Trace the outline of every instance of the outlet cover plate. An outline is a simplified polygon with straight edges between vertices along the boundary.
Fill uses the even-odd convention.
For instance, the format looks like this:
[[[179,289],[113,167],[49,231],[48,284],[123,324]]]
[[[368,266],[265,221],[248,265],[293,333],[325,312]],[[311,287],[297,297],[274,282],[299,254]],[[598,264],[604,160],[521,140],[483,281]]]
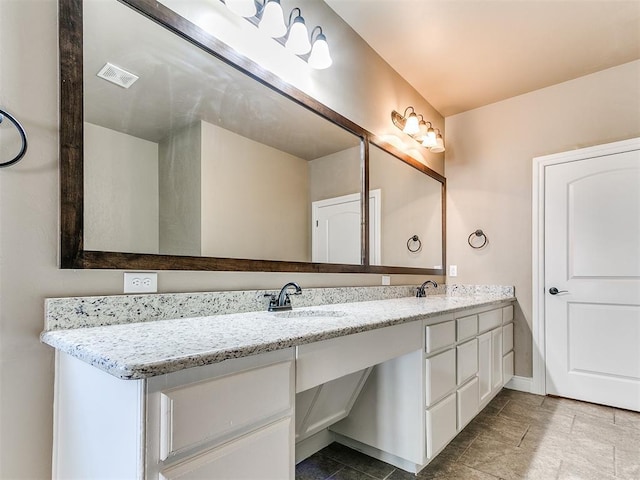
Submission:
[[[124,272],[124,293],[157,293],[157,272]]]
[[[458,272],[457,271],[457,266],[455,265],[450,265],[449,268],[449,276],[452,277],[456,277]]]

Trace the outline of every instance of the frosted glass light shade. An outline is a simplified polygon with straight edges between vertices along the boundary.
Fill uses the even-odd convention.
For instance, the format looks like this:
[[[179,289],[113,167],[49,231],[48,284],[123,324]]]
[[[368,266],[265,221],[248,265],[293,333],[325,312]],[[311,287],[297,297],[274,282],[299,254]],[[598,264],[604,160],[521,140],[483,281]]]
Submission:
[[[323,34],[319,34],[313,44],[310,56],[307,63],[314,69],[325,69],[332,65],[332,59],[330,55],[328,44],[326,38]]]
[[[294,20],[289,30],[289,34],[285,46],[288,50],[297,55],[303,55],[307,53],[311,50],[311,45],[309,41],[307,29],[304,20],[301,16],[297,16]]]
[[[279,38],[285,35],[287,30],[284,20],[284,14],[281,6],[279,0],[267,0],[259,23],[259,30],[273,38]]]
[[[229,10],[238,15],[244,17],[253,17],[257,12],[256,5],[254,0],[225,0],[225,4]]]
[[[435,141],[436,141],[436,145],[430,148],[431,153],[441,153],[445,151],[445,149],[442,135],[438,134]]]
[[[410,135],[414,135],[420,132],[418,117],[415,113],[411,113],[406,120],[405,125],[403,129],[403,132]]]

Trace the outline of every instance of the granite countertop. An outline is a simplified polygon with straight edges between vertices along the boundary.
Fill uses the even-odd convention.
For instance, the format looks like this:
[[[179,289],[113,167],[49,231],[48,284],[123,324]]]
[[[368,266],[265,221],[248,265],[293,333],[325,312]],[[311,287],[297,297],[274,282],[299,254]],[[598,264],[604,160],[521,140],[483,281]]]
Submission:
[[[184,369],[319,341],[417,320],[474,307],[489,306],[515,300],[513,294],[482,293],[473,295],[456,296],[448,295],[430,295],[424,298],[411,297],[295,308],[291,311],[274,313],[263,311],[164,320],[93,327],[44,331],[41,335],[42,342],[84,361],[120,379],[140,379],[165,374]]]

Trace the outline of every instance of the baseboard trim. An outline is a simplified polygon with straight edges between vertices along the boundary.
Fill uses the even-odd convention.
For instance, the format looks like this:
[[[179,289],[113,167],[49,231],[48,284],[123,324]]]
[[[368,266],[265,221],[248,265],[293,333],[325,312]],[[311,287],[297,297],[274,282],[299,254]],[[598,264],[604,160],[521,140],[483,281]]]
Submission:
[[[513,376],[511,380],[505,385],[505,388],[530,393],[532,393],[533,389],[533,378],[529,377]]]
[[[295,450],[295,463],[297,464],[335,441],[334,440],[336,436],[326,428],[309,437],[296,443]]]

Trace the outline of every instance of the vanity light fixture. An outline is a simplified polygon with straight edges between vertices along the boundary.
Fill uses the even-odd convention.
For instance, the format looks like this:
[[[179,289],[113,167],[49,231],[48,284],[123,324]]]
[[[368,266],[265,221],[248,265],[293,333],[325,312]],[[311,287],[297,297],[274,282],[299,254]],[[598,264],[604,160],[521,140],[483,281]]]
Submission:
[[[287,27],[284,21],[284,13],[280,4],[280,0],[265,0],[259,20],[258,27],[260,31],[273,38],[279,38],[284,36],[287,31]]]
[[[312,42],[312,50],[308,62],[311,67],[317,69],[325,69],[332,65],[332,59],[330,55],[329,48],[325,36],[322,32],[322,28],[319,26],[315,26],[311,34]],[[318,35],[313,40],[313,36],[317,29],[319,31]]]
[[[406,133],[423,146],[428,149],[433,153],[440,153],[445,151],[443,137],[439,129],[435,129],[430,121],[425,121],[421,114],[417,114],[412,106],[408,106],[405,110],[403,115],[394,110],[392,111],[391,116],[393,124],[399,129]]]
[[[285,16],[279,0],[263,0],[262,4],[257,0],[220,0],[228,9],[236,14],[244,17],[262,32],[271,37],[284,46],[289,51],[307,61],[310,67],[317,69],[325,69],[331,66],[332,62],[326,37],[319,26],[314,27],[310,36],[300,10],[297,6],[290,11],[288,25],[284,22]],[[314,32],[319,31],[314,40]]]
[[[405,118],[405,124],[403,129],[403,132],[409,135],[414,135],[420,132],[419,122],[418,117],[413,107],[409,105],[405,110],[403,117]],[[410,108],[411,112],[407,118],[407,113]]]
[[[304,19],[301,15],[301,10],[297,6],[290,12],[289,19],[289,33],[285,43],[285,47],[295,54],[298,55],[308,54],[311,49],[308,32]],[[293,15],[297,9],[298,15],[293,19]]]

